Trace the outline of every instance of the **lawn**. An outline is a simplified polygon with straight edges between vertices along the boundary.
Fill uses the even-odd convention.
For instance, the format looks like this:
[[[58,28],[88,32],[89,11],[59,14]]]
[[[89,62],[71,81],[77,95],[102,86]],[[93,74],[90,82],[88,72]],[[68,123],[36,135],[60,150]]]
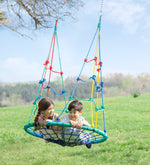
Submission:
[[[103,143],[98,144],[94,144],[91,149],[87,149],[85,146],[67,147],[63,147],[56,144],[50,143],[46,144],[43,140],[32,136],[26,133],[23,128],[28,121],[29,117],[32,107],[32,105],[21,106],[0,108],[1,117],[0,120],[0,165],[68,165],[127,165],[125,164],[132,165],[136,164],[143,165],[150,165],[150,94],[145,94],[135,98],[131,96],[104,98],[105,108],[105,116],[108,140]],[[90,120],[90,108],[84,103],[85,109],[89,111],[89,113],[86,113],[86,119]],[[61,103],[57,102],[56,105]]]

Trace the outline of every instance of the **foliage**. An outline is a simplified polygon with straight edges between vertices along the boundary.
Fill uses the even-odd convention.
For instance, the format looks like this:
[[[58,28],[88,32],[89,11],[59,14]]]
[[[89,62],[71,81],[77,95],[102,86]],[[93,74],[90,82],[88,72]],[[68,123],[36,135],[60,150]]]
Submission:
[[[140,95],[138,94],[146,93],[150,93],[150,75],[145,73],[141,74],[136,77],[134,77],[130,75],[124,75],[119,73],[119,74],[115,73],[115,74],[108,75],[107,77],[103,77],[104,85],[103,91],[104,95],[104,97],[117,96],[133,95],[135,97]],[[7,84],[3,83],[0,83],[0,106],[6,106],[15,105],[28,104],[34,101],[36,94],[38,90],[38,82],[28,82],[26,83],[11,83]],[[81,98],[83,99],[90,98],[92,82],[90,81],[87,83],[79,82],[76,88],[74,95],[75,98]],[[68,100],[71,95],[72,92],[76,82],[76,77],[67,77],[64,82],[66,93],[65,93],[67,100]],[[55,91],[57,93],[61,93],[62,91],[61,80],[57,79],[51,82],[51,86]],[[64,100],[64,97],[60,95],[55,95],[50,89],[49,93],[50,91],[49,97],[50,97],[55,101],[59,101]],[[47,96],[46,91],[44,88],[43,92],[43,96]],[[88,79],[85,75],[84,80]],[[96,97],[96,93],[95,91],[94,97]]]
[[[71,165],[69,164],[78,165],[97,165],[101,164],[105,165],[134,165],[132,164],[141,165],[148,165],[150,161],[150,156],[149,158],[150,150],[150,144],[149,131],[150,133],[149,120],[150,94],[140,94],[142,95],[135,100],[132,96],[116,97],[112,97],[104,98],[105,105],[106,107],[105,112],[105,116],[108,139],[106,142],[99,144],[94,144],[91,149],[87,149],[85,146],[73,147],[63,147],[56,144],[46,143],[42,140],[32,136],[24,132],[23,127],[28,121],[32,106],[31,105],[21,106],[8,107],[0,108],[1,115],[0,122],[1,127],[0,142],[0,164],[5,165],[9,164],[14,165],[47,165],[51,164],[58,165]],[[86,102],[83,106],[87,108],[87,113],[83,115],[90,123],[90,108],[86,106]],[[101,116],[101,113],[97,114]],[[60,102],[55,103],[59,104]]]
[[[1,25],[8,28],[21,34],[18,30],[24,28],[30,30],[45,28],[51,28],[53,25],[54,20],[59,19],[59,20],[63,20],[67,17],[72,17],[76,14],[75,13],[83,4],[81,0],[76,1],[74,0],[61,0],[63,1],[57,0],[50,0],[52,1],[46,0],[23,0],[25,1],[19,0],[6,0],[5,2],[4,0],[2,7],[5,12],[6,18],[7,16],[7,21],[4,21],[0,22],[0,26]]]
[[[140,96],[140,92],[138,91],[134,91],[132,94],[132,95],[135,99],[136,97]]]
[[[5,17],[4,14],[5,16],[4,10],[3,12],[1,6],[0,9],[0,26],[1,24],[5,19]],[[0,0],[0,4],[2,4],[3,0]]]

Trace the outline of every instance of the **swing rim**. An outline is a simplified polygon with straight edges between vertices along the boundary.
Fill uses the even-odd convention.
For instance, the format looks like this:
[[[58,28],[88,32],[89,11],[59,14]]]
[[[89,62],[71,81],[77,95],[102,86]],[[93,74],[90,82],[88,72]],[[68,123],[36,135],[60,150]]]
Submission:
[[[102,138],[91,143],[89,144],[93,144],[105,142],[108,138],[108,136],[102,131],[98,129],[87,126],[82,126],[82,128],[80,129],[91,131],[98,134],[98,135],[102,135]],[[44,139],[43,135],[37,131],[34,131],[32,128],[32,130],[29,128],[34,127],[34,123],[32,122],[33,123],[29,123],[25,125],[24,126],[24,130],[29,134],[35,136],[39,138],[43,138]],[[56,126],[67,127],[71,127],[71,124],[70,123],[56,122],[48,122],[47,121],[46,126]],[[37,126],[40,126],[40,124],[37,124]]]

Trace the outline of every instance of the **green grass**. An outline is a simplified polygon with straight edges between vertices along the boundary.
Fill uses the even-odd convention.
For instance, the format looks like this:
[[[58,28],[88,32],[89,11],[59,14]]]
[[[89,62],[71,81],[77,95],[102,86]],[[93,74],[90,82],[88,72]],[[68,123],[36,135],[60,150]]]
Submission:
[[[121,97],[105,98],[104,101],[106,109],[105,110],[105,114],[107,133],[109,138],[106,142],[98,144],[94,144],[91,149],[87,149],[85,146],[67,147],[63,147],[56,144],[50,143],[46,144],[43,140],[32,136],[26,133],[23,129],[24,126],[28,121],[32,106],[21,106],[0,108],[0,165],[66,165],[127,165],[125,164],[132,165],[138,164],[141,165],[146,165],[150,164],[150,98],[150,94],[145,94],[135,98],[131,97],[133,96]],[[84,103],[84,116],[86,112],[86,119],[90,120],[90,108]]]

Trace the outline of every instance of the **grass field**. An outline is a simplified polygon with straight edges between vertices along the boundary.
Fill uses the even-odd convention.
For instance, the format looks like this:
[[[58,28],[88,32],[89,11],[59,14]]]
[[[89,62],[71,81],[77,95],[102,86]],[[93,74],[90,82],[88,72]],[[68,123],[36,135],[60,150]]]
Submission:
[[[104,101],[106,109],[105,110],[105,114],[106,124],[108,139],[106,142],[98,144],[94,144],[91,149],[87,149],[85,146],[67,147],[63,147],[56,144],[50,143],[46,144],[43,140],[32,136],[26,133],[23,129],[24,125],[28,122],[29,116],[33,105],[0,108],[0,165],[128,165],[133,165],[137,164],[142,165],[150,165],[150,94],[145,94],[135,98],[131,96],[121,97],[105,98]],[[89,121],[90,116],[87,116]]]

